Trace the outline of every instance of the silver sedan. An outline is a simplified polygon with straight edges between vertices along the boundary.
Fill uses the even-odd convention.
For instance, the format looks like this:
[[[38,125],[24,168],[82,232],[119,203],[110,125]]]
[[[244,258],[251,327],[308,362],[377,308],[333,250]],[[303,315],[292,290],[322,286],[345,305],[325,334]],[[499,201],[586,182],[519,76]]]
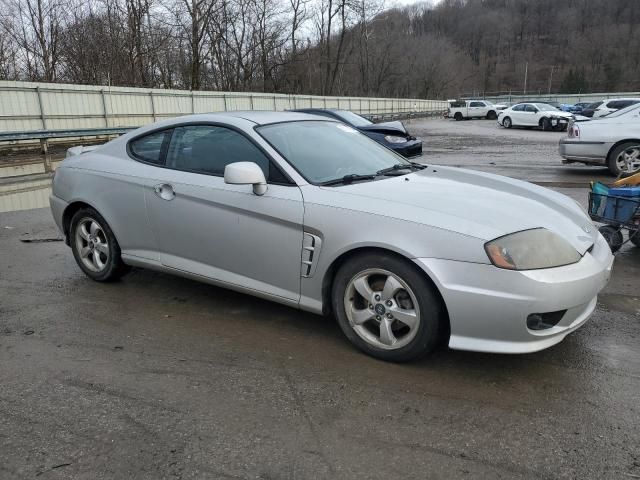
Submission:
[[[205,281],[320,314],[334,315],[347,338],[364,352],[389,361],[409,361],[432,351],[443,338],[451,348],[489,352],[516,353],[532,352],[554,345],[585,322],[595,308],[597,294],[609,280],[613,259],[609,247],[578,204],[560,194],[527,183],[478,172],[411,163],[344,124],[299,113],[237,112],[183,117],[146,126],[86,153],[77,147],[56,171],[50,200],[53,215],[82,271],[97,282],[119,279],[132,266],[144,267]]]
[[[640,171],[640,104],[636,104],[629,107],[596,119],[575,122],[571,124],[568,130],[568,137],[560,140],[559,147],[560,154],[564,159],[564,163],[584,163],[590,165],[604,165],[616,176],[623,174],[632,174]]]

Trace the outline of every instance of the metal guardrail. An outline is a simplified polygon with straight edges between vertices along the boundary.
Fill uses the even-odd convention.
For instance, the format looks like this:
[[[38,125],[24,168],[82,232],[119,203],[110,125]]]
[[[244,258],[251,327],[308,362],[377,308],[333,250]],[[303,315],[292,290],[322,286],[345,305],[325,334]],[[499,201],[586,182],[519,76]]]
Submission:
[[[35,140],[39,140],[41,145],[42,154],[48,154],[48,143],[49,139],[66,138],[97,137],[102,136],[121,135],[137,127],[118,127],[116,128],[71,129],[61,130],[42,130],[19,132],[0,132],[0,142],[9,142]]]
[[[49,144],[48,146],[49,139],[70,138],[95,137],[117,135],[121,135],[139,127],[113,127],[111,128],[66,129],[60,130],[40,130],[17,132],[0,132],[0,143],[21,141],[36,140],[40,141],[42,153],[47,155]],[[364,114],[363,116],[375,122],[430,116],[438,116],[443,112],[435,111],[415,112],[411,111],[407,112],[398,112],[390,114]]]

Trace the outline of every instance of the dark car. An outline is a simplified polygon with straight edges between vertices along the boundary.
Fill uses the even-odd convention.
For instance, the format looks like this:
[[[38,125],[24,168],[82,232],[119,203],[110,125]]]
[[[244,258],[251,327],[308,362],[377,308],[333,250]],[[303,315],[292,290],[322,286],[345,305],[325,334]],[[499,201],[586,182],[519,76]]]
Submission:
[[[297,109],[292,111],[323,116],[339,120],[348,125],[358,130],[365,135],[392,150],[408,158],[422,155],[422,141],[409,134],[402,122],[398,121],[379,123],[374,123],[363,117],[348,110],[334,109],[306,108],[308,109]]]
[[[576,113],[582,114],[583,111],[591,105],[591,103],[587,102],[580,102],[573,105],[573,112]]]
[[[599,102],[592,103],[590,104],[580,112],[581,115],[587,117],[593,117],[594,114],[596,109],[601,106],[604,102],[603,101],[599,101]]]

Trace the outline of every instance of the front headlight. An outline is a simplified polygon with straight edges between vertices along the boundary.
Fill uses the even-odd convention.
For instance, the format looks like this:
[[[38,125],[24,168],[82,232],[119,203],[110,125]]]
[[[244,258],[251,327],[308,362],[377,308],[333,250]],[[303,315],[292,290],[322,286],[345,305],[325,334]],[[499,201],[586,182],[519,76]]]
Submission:
[[[581,259],[581,255],[565,240],[557,234],[543,228],[527,230],[507,235],[486,243],[485,248],[487,254],[492,263],[499,268],[514,270],[527,270],[557,267],[575,263]]]
[[[397,144],[401,143],[405,143],[408,141],[407,138],[398,136],[388,135],[384,137],[387,142]]]

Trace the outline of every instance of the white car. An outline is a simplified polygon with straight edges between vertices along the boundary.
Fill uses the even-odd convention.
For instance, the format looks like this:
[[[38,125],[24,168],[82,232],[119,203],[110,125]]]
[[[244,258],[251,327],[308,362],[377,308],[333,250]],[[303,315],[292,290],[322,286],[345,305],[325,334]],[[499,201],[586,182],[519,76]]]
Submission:
[[[597,118],[605,116],[609,114],[633,105],[640,103],[640,98],[617,98],[615,99],[611,99],[603,100],[600,105],[595,108],[593,112],[592,118]]]
[[[542,103],[520,103],[500,112],[498,116],[498,124],[506,128],[517,127],[541,127],[544,131],[552,130],[561,131],[566,130],[569,122],[573,117],[572,113],[562,111],[548,104]]]
[[[635,173],[640,171],[640,103],[638,103],[603,117],[570,125],[567,138],[560,140],[559,151],[565,163],[582,163],[592,165],[606,165],[614,175]]]

